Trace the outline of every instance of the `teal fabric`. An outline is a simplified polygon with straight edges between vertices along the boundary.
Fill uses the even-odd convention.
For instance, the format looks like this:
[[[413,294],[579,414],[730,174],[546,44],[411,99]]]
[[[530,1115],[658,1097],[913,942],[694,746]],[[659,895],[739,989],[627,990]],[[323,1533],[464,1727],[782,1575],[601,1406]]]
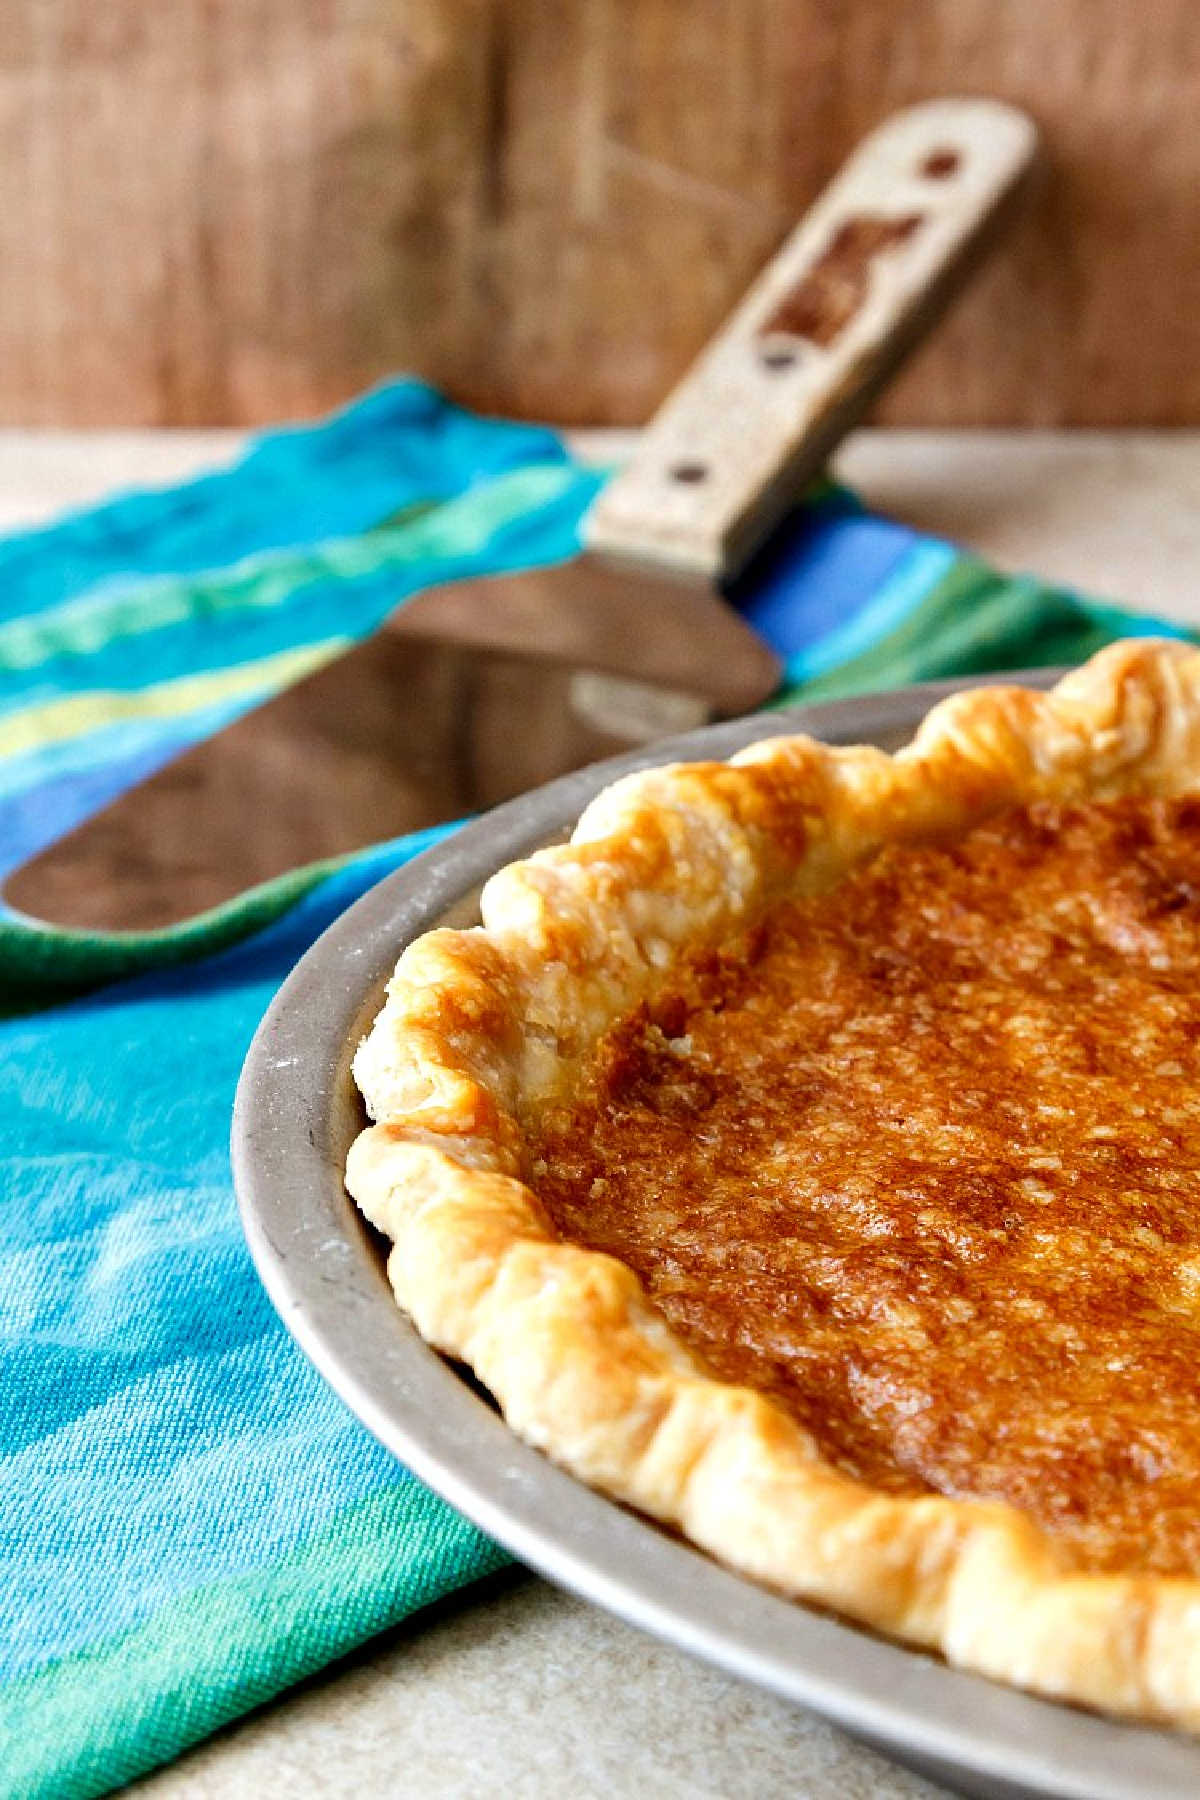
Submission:
[[[287,877],[177,931],[118,939],[55,931],[0,914],[0,1073],[7,1228],[0,1256],[0,1792],[31,1797],[103,1794],[430,1601],[502,1565],[502,1553],[394,1463],[342,1409],[291,1343],[261,1293],[237,1228],[227,1153],[229,1115],[238,1068],[259,1018],[291,965],[350,901],[439,835],[429,833]],[[137,495],[0,544],[0,867],[9,868],[171,755],[369,630],[406,595],[435,580],[565,557],[600,477],[575,466],[552,433],[467,416],[417,382],[395,382],[323,423],[265,437],[236,468],[166,494]],[[738,602],[787,660],[789,697],[826,695],[935,675],[1075,658],[1147,622],[1031,581],[1002,578],[965,554],[868,514],[847,494],[828,487],[803,508]]]

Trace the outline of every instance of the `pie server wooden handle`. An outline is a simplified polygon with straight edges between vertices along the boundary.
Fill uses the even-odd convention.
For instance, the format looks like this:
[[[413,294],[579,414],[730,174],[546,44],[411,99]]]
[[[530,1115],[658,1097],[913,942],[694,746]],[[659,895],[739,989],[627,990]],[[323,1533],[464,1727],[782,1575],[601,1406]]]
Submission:
[[[860,145],[649,425],[631,461],[602,492],[584,523],[585,543],[593,551],[714,581],[733,575],[762,542],[941,311],[1035,159],[1038,133],[1030,117],[1011,106],[989,99],[942,99],[893,115]]]

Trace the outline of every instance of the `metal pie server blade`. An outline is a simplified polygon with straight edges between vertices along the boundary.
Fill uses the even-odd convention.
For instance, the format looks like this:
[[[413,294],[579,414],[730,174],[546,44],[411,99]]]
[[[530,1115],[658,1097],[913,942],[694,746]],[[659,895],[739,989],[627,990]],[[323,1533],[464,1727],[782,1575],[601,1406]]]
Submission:
[[[856,150],[647,429],[631,461],[600,494],[584,523],[585,553],[552,568],[450,585],[409,600],[374,638],[189,752],[14,872],[3,896],[20,910],[55,923],[103,929],[167,926],[289,868],[488,806],[589,760],[761,704],[779,682],[779,662],[721,597],[819,472],[828,454],[935,320],[1019,189],[1035,155],[1036,132],[1026,115],[991,100],[933,101],[890,118]]]
[[[363,642],[174,760],[16,870],[5,883],[4,898],[21,912],[55,924],[83,929],[152,930],[178,923],[288,870],[431,825],[477,813],[574,768],[725,715],[742,693],[761,698],[775,684],[775,663],[756,637],[727,609],[693,640],[697,651],[664,681],[663,660],[671,657],[669,628],[644,654],[634,618],[628,618],[622,655],[616,641],[585,643],[582,628],[571,634],[571,655],[554,654],[555,643],[536,644],[536,617],[510,618],[501,644],[472,643],[454,632],[454,616],[441,620],[433,591]],[[750,682],[732,672],[744,645]],[[715,680],[701,679],[710,646]],[[640,591],[662,588],[652,579]]]

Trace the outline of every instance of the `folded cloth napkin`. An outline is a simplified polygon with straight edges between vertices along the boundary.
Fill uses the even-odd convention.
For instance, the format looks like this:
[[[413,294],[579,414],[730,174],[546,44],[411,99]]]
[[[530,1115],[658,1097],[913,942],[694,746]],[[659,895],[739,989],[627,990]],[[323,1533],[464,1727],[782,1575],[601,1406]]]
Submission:
[[[4,1086],[5,1240],[0,1255],[0,1554],[0,1792],[28,1796],[100,1794],[141,1773],[428,1602],[500,1566],[505,1555],[414,1480],[357,1426],[293,1346],[260,1291],[237,1227],[226,1146],[236,1073],[258,1019],[293,962],[346,904],[432,840],[429,832],[286,878],[174,931],[117,938],[57,931],[0,913],[0,1082]],[[318,425],[265,436],[235,467],[167,493],[139,494],[0,543],[0,870],[6,871],[163,761],[373,628],[405,596],[434,581],[562,558],[602,477],[576,465],[550,432],[465,415],[420,383],[398,381]],[[923,678],[1079,659],[1116,634],[1176,629],[990,570],[962,552],[864,512],[845,491],[828,487],[796,515],[748,614],[787,659],[787,698],[834,695]]]

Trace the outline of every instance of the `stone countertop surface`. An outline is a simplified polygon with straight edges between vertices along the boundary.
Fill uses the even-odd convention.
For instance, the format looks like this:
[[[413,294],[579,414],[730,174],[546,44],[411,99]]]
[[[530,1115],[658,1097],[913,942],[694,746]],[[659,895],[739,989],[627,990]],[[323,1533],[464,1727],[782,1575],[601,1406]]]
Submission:
[[[421,1614],[137,1785],[145,1800],[249,1800],[286,1792],[292,1800],[419,1794],[423,1800],[456,1800],[486,1793],[554,1800],[561,1794],[776,1800],[931,1800],[943,1790],[860,1746],[799,1708],[716,1670],[515,1568]],[[842,449],[834,470],[877,509],[964,544],[1002,568],[1029,571],[1096,595],[1200,625],[1200,432],[937,432],[862,430]],[[167,484],[232,458],[244,440],[240,433],[213,431],[60,433],[0,430],[0,529],[27,525],[120,488]],[[627,438],[620,433],[575,435],[581,453],[617,458]]]

